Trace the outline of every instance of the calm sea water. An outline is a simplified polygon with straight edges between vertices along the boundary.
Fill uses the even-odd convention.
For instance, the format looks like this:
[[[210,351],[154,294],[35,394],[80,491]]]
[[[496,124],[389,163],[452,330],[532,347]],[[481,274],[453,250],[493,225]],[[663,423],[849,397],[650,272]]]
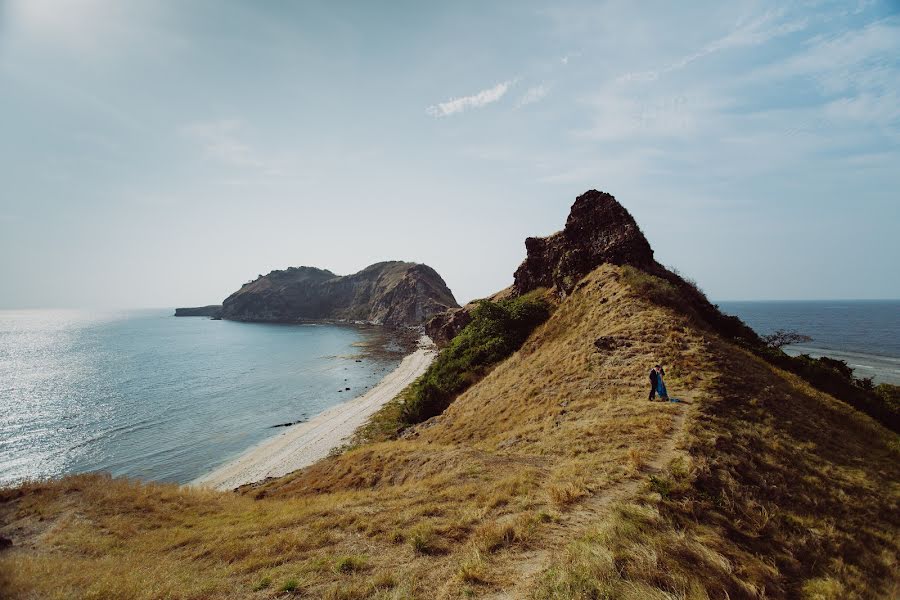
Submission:
[[[794,329],[813,338],[811,342],[786,348],[786,353],[795,354],[805,353],[815,357],[826,356],[846,361],[858,377],[872,377],[876,383],[892,383],[900,386],[900,300],[885,301],[777,301],[755,302],[719,302],[720,308],[725,312],[739,317],[761,334],[770,333],[777,329]]]
[[[305,419],[363,392],[399,364],[400,356],[363,357],[353,344],[366,341],[371,334],[356,328],[319,325],[272,325],[171,317],[172,311],[93,313],[74,311],[0,311],[0,486],[21,480],[96,470],[148,479],[183,483],[200,476],[258,442],[281,431],[271,426]]]

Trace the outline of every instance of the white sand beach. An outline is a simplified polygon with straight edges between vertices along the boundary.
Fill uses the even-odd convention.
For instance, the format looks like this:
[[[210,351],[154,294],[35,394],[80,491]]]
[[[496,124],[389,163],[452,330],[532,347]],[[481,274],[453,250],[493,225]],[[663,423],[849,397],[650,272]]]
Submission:
[[[190,483],[190,485],[225,490],[229,490],[271,477],[279,477],[309,465],[327,456],[331,450],[341,445],[378,410],[424,372],[433,360],[437,352],[431,339],[423,335],[415,352],[404,357],[400,365],[373,388],[363,395],[324,411],[307,422],[291,426],[280,434],[249,449],[236,459]]]

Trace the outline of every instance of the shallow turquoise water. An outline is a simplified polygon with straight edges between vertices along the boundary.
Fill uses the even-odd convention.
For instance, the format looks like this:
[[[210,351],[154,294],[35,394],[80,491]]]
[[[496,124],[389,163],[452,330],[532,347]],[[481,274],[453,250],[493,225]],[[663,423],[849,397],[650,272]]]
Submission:
[[[77,472],[100,470],[120,475],[183,483],[202,475],[260,441],[281,431],[272,425],[306,419],[331,406],[362,393],[399,364],[400,356],[355,359],[359,349],[351,346],[369,336],[364,330],[341,326],[253,324],[195,318],[174,318],[171,311],[96,312],[42,311],[0,311],[0,484]]]

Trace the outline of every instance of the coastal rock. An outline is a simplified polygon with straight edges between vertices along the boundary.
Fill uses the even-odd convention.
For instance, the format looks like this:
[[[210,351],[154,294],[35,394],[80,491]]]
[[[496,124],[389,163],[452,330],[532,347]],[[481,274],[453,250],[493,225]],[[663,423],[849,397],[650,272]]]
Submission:
[[[426,323],[425,328],[426,334],[439,346],[446,346],[472,319],[471,310],[475,305],[467,305],[464,307],[449,310],[438,314],[433,317]]]
[[[197,307],[176,308],[174,316],[179,317],[188,317],[203,316],[210,317],[214,319],[218,319],[222,309],[222,305],[207,305],[209,306]]]
[[[612,195],[595,190],[591,190],[577,197],[571,209],[563,230],[544,238],[530,237],[525,240],[527,256],[514,275],[514,288],[519,295],[540,287],[552,288],[561,296],[566,296],[585,275],[604,263],[623,265],[628,264],[645,270],[656,267],[652,249],[632,216]]]
[[[327,270],[304,266],[273,271],[246,284],[223,301],[221,316],[226,319],[245,321],[295,322],[306,320],[335,320],[351,322],[363,322],[395,327],[420,325],[436,314],[458,306],[450,290],[437,272],[428,265],[396,261],[388,261],[374,264],[353,275],[339,276]]]

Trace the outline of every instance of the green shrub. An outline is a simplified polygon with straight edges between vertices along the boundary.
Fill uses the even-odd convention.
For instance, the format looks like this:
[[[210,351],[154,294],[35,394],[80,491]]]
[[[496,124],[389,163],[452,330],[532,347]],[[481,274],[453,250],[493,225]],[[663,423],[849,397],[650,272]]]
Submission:
[[[400,420],[405,426],[416,424],[442,413],[457,396],[487,373],[491,367],[511,354],[520,347],[531,332],[549,316],[549,306],[543,298],[543,290],[537,290],[521,297],[495,302],[483,299],[473,311],[472,320],[449,344],[426,371],[408,390],[401,409]]]
[[[894,415],[900,415],[900,386],[891,384],[880,384],[874,387],[874,393],[879,399],[886,410]]]
[[[694,280],[684,278],[676,272],[657,271],[655,275],[627,264],[622,269],[622,279],[638,296],[656,304],[673,309],[691,318],[695,323],[712,329],[721,335],[737,343],[752,347],[762,343],[757,334],[737,317],[723,314],[716,305],[711,304]]]

